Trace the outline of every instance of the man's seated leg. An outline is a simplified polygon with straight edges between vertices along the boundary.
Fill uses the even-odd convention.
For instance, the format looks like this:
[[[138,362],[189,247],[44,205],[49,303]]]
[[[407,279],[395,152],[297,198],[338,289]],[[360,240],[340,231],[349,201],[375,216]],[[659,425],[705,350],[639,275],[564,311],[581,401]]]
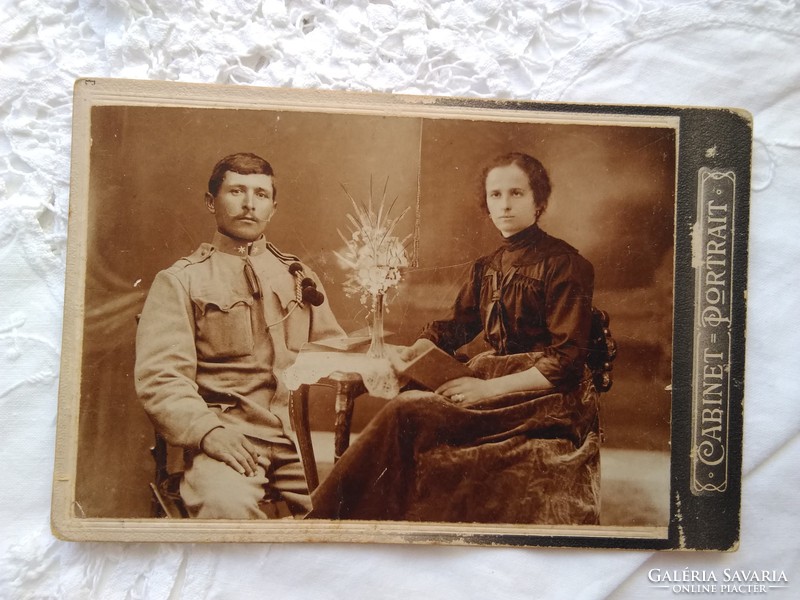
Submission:
[[[297,517],[303,516],[311,510],[311,501],[303,467],[294,445],[272,444],[268,455],[271,463],[269,471],[270,483],[288,505],[293,515]]]
[[[189,514],[192,518],[223,519],[266,519],[267,515],[259,508],[259,502],[263,499],[268,481],[263,467],[259,465],[255,476],[248,477],[239,473],[227,465],[208,456],[200,451],[187,461],[186,469],[180,487],[180,493]]]

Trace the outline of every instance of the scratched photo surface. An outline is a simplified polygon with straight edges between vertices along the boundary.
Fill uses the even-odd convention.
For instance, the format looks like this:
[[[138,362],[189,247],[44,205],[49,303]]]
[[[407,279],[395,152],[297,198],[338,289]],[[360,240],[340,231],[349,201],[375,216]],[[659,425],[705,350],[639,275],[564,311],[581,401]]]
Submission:
[[[254,152],[273,164],[279,205],[266,237],[283,251],[298,255],[320,275],[335,315],[348,333],[367,327],[370,316],[358,297],[348,297],[342,289],[346,274],[333,253],[344,245],[336,229],[346,232],[352,207],[346,191],[359,200],[396,198],[393,215],[412,207],[398,226],[398,235],[412,234],[412,265],[397,290],[388,295],[388,343],[410,344],[428,321],[445,317],[474,260],[496,249],[502,238],[479,206],[479,176],[484,165],[497,155],[516,150],[536,156],[547,168],[554,188],[541,228],[575,247],[595,266],[594,305],[608,312],[618,348],[612,389],[601,396],[601,416],[605,439],[601,452],[602,526],[666,526],[669,520],[669,461],[676,168],[676,130],[664,127],[443,119],[261,110],[119,106],[97,106],[92,109],[84,333],[76,490],[78,517],[143,518],[152,516],[151,498],[153,429],[135,394],[133,379],[135,323],[155,274],[211,239],[215,223],[202,202],[211,170],[219,158],[237,152]],[[364,397],[355,404],[354,437],[386,401]],[[333,430],[332,406],[312,406],[311,428],[324,434]],[[326,453],[318,449],[318,461],[326,463]]]

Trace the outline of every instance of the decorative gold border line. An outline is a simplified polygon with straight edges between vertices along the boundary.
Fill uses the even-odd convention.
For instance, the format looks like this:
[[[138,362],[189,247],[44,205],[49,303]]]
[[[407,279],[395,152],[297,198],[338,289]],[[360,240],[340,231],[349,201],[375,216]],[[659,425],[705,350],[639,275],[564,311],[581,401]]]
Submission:
[[[698,218],[693,230],[693,266],[695,270],[695,300],[692,413],[691,490],[694,496],[726,492],[728,482],[728,447],[730,420],[730,387],[731,331],[735,202],[736,173],[729,169],[711,169],[704,167],[698,171]]]

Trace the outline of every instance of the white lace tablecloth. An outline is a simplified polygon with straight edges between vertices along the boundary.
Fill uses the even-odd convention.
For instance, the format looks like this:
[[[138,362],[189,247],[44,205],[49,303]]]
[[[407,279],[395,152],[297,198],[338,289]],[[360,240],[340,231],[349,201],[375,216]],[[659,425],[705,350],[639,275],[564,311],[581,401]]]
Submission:
[[[0,599],[137,599],[334,598],[360,599],[469,598],[535,599],[672,598],[670,590],[653,590],[646,577],[650,569],[785,570],[789,589],[768,591],[764,598],[791,598],[800,593],[797,493],[800,487],[800,398],[795,377],[798,352],[792,325],[800,314],[800,59],[800,11],[796,0],[514,0],[205,0],[196,3],[179,0],[24,0],[0,3],[0,431],[3,480],[0,490]],[[558,101],[737,106],[753,112],[755,127],[749,273],[745,429],[741,549],[728,554],[329,544],[175,544],[65,543],[52,538],[49,523],[68,208],[72,87],[75,77],[117,77]]]
[[[294,364],[284,372],[284,378],[287,388],[294,391],[304,384],[313,384],[335,372],[356,373],[360,375],[369,394],[376,397],[387,399],[395,398],[400,390],[400,384],[388,358],[371,358],[361,353],[333,352],[301,352]]]

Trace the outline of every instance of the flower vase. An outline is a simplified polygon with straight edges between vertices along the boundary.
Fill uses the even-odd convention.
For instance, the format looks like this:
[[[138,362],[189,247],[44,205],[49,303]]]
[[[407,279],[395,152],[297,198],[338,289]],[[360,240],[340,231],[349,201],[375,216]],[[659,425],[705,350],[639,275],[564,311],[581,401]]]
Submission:
[[[372,315],[373,320],[371,331],[371,344],[367,354],[371,358],[386,358],[386,351],[384,343],[384,293],[378,293],[373,296]]]

